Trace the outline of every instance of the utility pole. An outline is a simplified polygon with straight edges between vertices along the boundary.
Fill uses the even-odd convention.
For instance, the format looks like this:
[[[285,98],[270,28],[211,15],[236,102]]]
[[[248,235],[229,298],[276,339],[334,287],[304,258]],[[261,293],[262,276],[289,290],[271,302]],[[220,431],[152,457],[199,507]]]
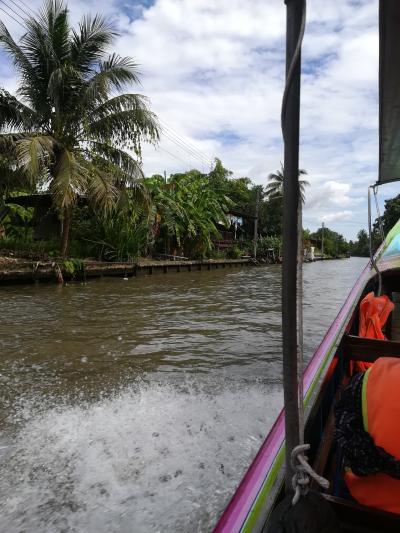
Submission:
[[[256,198],[255,212],[254,229],[253,251],[254,260],[255,258],[256,260],[257,252],[258,230],[258,223],[259,209],[260,193],[260,189],[261,188],[257,187]]]
[[[169,246],[168,245],[168,236],[165,236],[164,243],[164,247],[165,259],[167,258],[167,254]],[[167,177],[166,170],[164,170],[164,179],[166,185],[167,183]]]
[[[322,224],[322,231],[321,248],[321,252],[323,258],[324,256],[324,229],[325,225],[323,221]]]

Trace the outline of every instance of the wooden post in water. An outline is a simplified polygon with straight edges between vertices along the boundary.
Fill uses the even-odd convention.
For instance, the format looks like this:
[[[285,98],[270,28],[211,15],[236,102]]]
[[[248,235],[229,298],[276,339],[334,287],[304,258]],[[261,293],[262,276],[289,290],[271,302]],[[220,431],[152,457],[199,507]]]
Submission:
[[[302,28],[304,4],[304,0],[284,0],[287,8],[286,49],[286,86],[282,112],[282,124],[284,139],[283,236],[282,297],[282,327],[284,387],[286,450],[286,491],[290,491],[293,472],[291,466],[291,452],[299,443],[298,361],[297,357],[297,284],[298,236],[298,211],[300,199],[298,178],[299,168],[299,137],[301,60],[299,44]],[[292,63],[297,52],[297,61]]]

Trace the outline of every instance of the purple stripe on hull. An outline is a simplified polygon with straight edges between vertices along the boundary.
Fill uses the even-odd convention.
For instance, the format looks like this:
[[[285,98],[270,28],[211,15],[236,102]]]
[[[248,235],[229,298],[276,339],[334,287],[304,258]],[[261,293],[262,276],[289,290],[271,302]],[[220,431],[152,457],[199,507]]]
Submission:
[[[239,533],[254,502],[260,490],[268,472],[278,452],[284,441],[285,430],[284,425],[284,410],[282,410],[252,463],[219,521],[214,529],[214,533]],[[306,395],[319,368],[326,354],[341,328],[365,280],[369,270],[369,263],[359,277],[344,304],[306,368],[303,379],[304,393]]]

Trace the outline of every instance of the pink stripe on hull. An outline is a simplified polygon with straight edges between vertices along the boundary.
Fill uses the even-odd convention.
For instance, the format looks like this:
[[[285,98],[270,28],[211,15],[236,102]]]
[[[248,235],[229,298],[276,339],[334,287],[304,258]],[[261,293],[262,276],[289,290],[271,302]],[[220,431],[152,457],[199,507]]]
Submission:
[[[271,466],[282,443],[282,430],[284,434],[284,413],[282,409],[272,428],[240,484],[226,510],[214,530],[214,533],[218,533],[222,532],[227,533],[239,532],[258,493],[265,478],[265,474]]]

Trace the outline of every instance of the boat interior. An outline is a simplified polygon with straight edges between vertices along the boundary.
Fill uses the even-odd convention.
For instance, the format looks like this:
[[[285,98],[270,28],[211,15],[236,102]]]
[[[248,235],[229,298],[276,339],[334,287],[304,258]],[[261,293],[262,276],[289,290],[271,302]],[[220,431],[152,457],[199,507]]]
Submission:
[[[334,439],[334,430],[335,422],[333,408],[342,388],[349,381],[353,361],[373,362],[381,356],[400,357],[400,270],[390,270],[382,274],[382,294],[387,294],[395,306],[386,324],[384,332],[387,340],[370,339],[358,336],[359,322],[359,304],[366,294],[377,289],[377,279],[373,277],[366,286],[347,326],[343,337],[323,383],[321,392],[308,418],[305,430],[305,441],[311,444],[310,460],[315,471],[330,481],[330,489],[323,495],[332,505],[339,519],[343,532],[400,532],[400,519],[399,515],[360,505],[352,498],[343,481],[343,459]]]

